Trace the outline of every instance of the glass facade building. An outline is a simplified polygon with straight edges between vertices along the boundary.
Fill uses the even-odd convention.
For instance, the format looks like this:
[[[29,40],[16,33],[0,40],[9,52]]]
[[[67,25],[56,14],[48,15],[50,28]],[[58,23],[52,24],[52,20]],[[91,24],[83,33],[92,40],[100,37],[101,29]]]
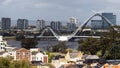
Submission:
[[[55,30],[62,30],[62,23],[59,21],[52,21],[50,24],[51,28],[53,28]]]
[[[76,30],[76,24],[74,23],[67,23],[67,27],[68,31],[70,31],[71,32]]]
[[[102,25],[103,21],[101,20],[91,20],[91,28],[94,29],[102,29]]]
[[[36,24],[37,22],[36,28],[37,26],[37,30],[41,30],[41,29],[45,28],[45,21],[43,20],[37,20]]]
[[[20,29],[27,29],[28,27],[28,20],[26,19],[18,19],[17,22],[17,28]]]
[[[91,27],[94,29],[106,29],[110,27],[110,26],[103,18],[100,20],[91,20]],[[116,15],[115,15],[112,13],[102,13],[101,15],[108,19],[111,23],[111,24],[116,25]]]
[[[102,13],[102,17],[103,16],[108,19],[111,23],[111,24],[116,25],[116,15],[115,15],[112,13]],[[102,19],[103,21],[103,26],[102,24],[103,28],[109,28],[109,24],[105,23],[107,22]]]
[[[1,29],[6,30],[11,28],[11,19],[9,18],[2,18],[1,23]]]

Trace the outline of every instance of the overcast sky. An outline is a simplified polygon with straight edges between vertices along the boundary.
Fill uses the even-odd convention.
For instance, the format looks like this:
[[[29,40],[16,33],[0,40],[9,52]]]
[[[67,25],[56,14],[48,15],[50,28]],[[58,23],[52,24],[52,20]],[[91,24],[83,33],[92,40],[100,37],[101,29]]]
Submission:
[[[91,10],[93,10],[99,12],[114,12],[117,16],[117,21],[119,21],[117,24],[120,24],[119,22],[120,22],[120,0],[0,0],[0,18],[3,17],[9,17],[13,19],[14,20],[18,19],[19,18],[25,18],[31,20],[44,19],[48,21],[55,20],[63,21],[67,21],[70,17],[74,17],[79,18],[77,19],[81,22],[88,18],[89,17],[94,14]]]

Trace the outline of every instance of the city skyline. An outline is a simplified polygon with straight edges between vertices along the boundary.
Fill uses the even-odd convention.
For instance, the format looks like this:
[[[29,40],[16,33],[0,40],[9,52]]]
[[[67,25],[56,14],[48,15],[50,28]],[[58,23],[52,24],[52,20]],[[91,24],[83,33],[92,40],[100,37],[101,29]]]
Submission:
[[[119,24],[120,26],[120,19],[119,21],[120,17],[120,12],[119,7],[120,1],[118,0],[115,1],[111,0],[96,0],[98,1],[94,0],[90,1],[82,0],[83,1],[78,0],[72,1],[74,0],[65,0],[61,1],[51,0],[52,1],[46,0],[19,0],[15,1],[17,0],[0,0],[0,6],[1,4],[0,8],[1,14],[0,12],[1,17],[0,15],[1,19],[3,17],[9,17],[14,20],[16,20],[20,18],[24,18],[30,20],[45,19],[43,20],[52,21],[56,20],[61,21],[69,21],[67,20],[71,17],[75,17],[80,21],[78,22],[82,22],[84,21],[90,16],[94,14],[91,10],[94,10],[100,12],[98,11],[102,12],[100,11],[107,12],[112,12],[116,14],[117,16],[117,24]]]

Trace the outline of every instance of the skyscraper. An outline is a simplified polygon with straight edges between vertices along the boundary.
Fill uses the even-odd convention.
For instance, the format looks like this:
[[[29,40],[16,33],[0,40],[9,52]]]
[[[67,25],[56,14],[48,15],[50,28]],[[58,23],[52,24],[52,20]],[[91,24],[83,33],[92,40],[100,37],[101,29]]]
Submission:
[[[1,28],[2,30],[2,25],[1,24],[2,24],[0,20],[0,30]]]
[[[62,28],[62,23],[59,21],[52,21],[50,25],[54,30],[61,30]]]
[[[43,20],[37,20],[36,24],[37,22],[36,28],[37,26],[37,30],[41,30],[41,29],[45,28],[45,21]]]
[[[77,18],[73,17],[69,18],[69,23],[73,23],[77,24],[78,22]]]
[[[1,29],[6,30],[11,28],[11,19],[9,18],[2,18],[1,23]]]
[[[28,27],[28,20],[26,19],[18,19],[17,22],[17,28],[20,29],[27,29]]]
[[[76,24],[74,23],[67,23],[67,27],[68,31],[70,31],[71,32],[76,30]]]
[[[91,27],[94,29],[104,29],[109,28],[109,24],[102,18],[101,20],[91,20]],[[111,24],[116,25],[116,15],[115,15],[112,13],[102,13],[101,15],[108,19],[111,23]]]
[[[103,16],[109,20],[113,25],[116,25],[116,15],[115,15],[112,13],[102,13],[102,17]],[[107,22],[102,19],[103,21],[103,26],[102,24],[103,28],[109,28],[109,24],[105,23]]]
[[[70,19],[69,17],[69,22],[67,23],[67,27],[68,31],[75,31],[75,30],[77,26],[78,21],[77,18],[73,17],[71,17]]]
[[[91,28],[94,29],[102,29],[102,26],[103,20],[91,20]]]

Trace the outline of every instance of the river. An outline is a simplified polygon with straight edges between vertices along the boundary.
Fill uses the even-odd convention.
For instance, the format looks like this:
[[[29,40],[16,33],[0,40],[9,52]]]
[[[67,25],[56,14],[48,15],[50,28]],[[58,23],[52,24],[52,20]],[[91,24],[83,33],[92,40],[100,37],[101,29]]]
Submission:
[[[37,47],[39,47],[39,48],[44,50],[44,48],[48,47],[46,46],[50,46],[60,43],[56,40],[50,40],[48,41],[38,41],[38,43]],[[20,41],[12,40],[7,40],[8,44],[9,45],[13,47],[16,47],[21,48],[21,42]],[[68,48],[77,49],[77,48],[79,44],[77,42],[73,42],[69,41],[67,42],[66,43],[66,44]]]

